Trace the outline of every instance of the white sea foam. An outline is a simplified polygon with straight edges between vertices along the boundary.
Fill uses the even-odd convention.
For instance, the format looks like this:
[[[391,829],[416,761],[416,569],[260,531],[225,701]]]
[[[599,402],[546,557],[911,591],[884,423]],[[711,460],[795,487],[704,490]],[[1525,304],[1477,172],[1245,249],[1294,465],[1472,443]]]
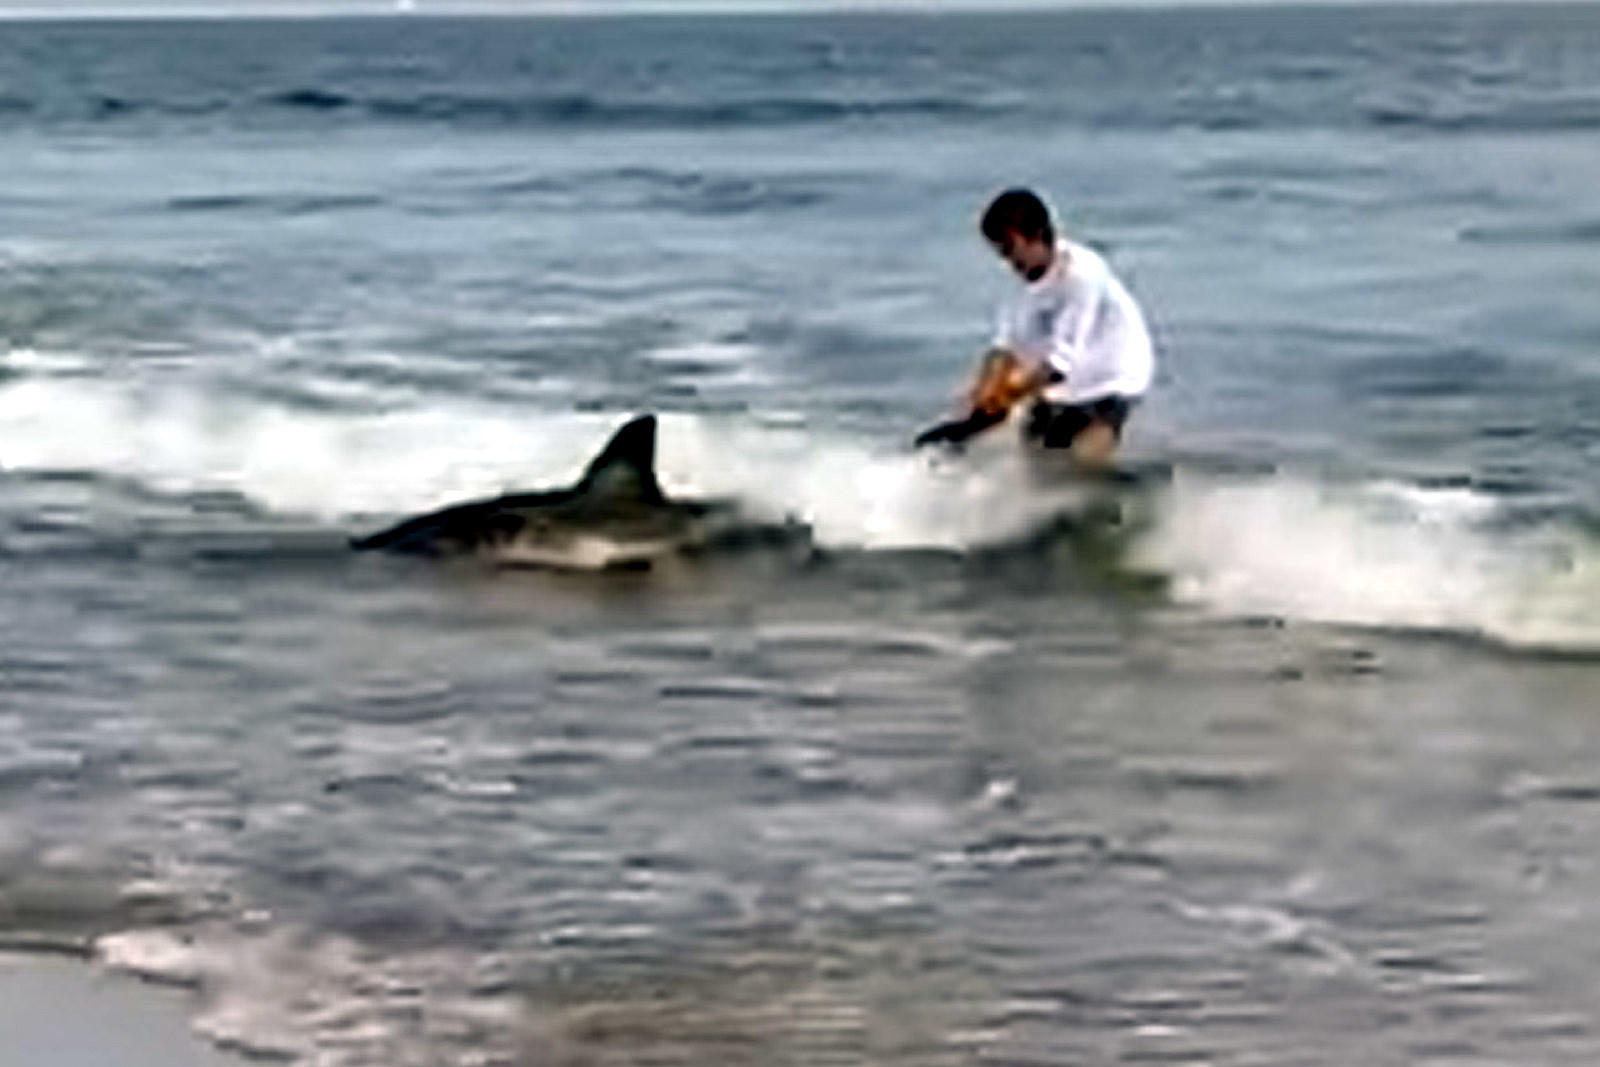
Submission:
[[[1592,536],[1549,526],[1515,535],[1497,527],[1497,499],[1465,489],[1428,489],[1391,481],[1344,485],[1292,474],[1230,479],[1181,471],[1154,497],[1152,526],[1136,546],[1136,562],[1170,576],[1175,597],[1221,615],[1264,614],[1311,621],[1479,634],[1511,645],[1576,650],[1600,649],[1600,563]],[[476,496],[571,483],[625,415],[594,413],[543,413],[468,401],[411,406],[380,413],[292,409],[180,387],[136,386],[99,379],[30,375],[0,386],[0,469],[93,471],[131,478],[162,492],[234,491],[270,510],[352,527]],[[958,551],[1015,540],[1075,503],[1069,492],[1042,493],[998,434],[958,462],[912,452],[905,444],[831,434],[798,420],[736,420],[663,415],[657,467],[668,494],[737,497],[758,514],[807,522],[819,543],[832,548]]]
[[[1592,540],[1576,530],[1548,526],[1513,534],[1495,525],[1501,505],[1492,497],[1462,489],[1431,490],[1385,482],[1339,486],[1289,474],[1236,482],[1180,474],[1159,504],[1159,517],[1138,549],[1142,562],[1171,576],[1176,597],[1224,615],[1251,614],[1364,626],[1454,632],[1487,637],[1513,646],[1575,651],[1600,649],[1600,573]]]
[[[53,350],[43,350],[31,347],[19,347],[0,352],[0,370],[38,375],[74,375],[87,373],[95,369],[93,362],[80,354]]]
[[[359,516],[396,515],[478,495],[571,483],[624,417],[616,414],[530,413],[505,406],[442,404],[372,414],[293,410],[176,387],[130,387],[99,380],[27,378],[0,387],[0,469],[94,471],[132,478],[162,492],[233,490],[271,510],[339,522]],[[658,436],[658,471],[668,493],[739,497],[760,513],[810,522],[822,543],[840,547],[958,549],[1017,536],[1057,505],[1020,489],[1024,474],[1005,448],[981,452],[973,464],[943,464],[902,447],[836,438],[818,441],[801,426],[763,426],[667,415]]]
[[[790,515],[810,525],[819,543],[835,548],[960,550],[1017,539],[1067,505],[1070,491],[1046,494],[1030,490],[1027,472],[1009,447],[975,447],[961,462],[950,462],[932,453],[914,453],[907,446],[824,435],[797,425],[785,430],[668,419],[662,428],[662,479],[691,494],[736,496],[773,515]]]

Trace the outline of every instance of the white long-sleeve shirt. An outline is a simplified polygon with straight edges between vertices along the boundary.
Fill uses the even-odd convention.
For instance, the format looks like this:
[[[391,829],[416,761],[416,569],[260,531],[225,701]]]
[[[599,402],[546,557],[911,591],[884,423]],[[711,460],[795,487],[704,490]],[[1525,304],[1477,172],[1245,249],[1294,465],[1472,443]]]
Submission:
[[[1149,332],[1138,304],[1100,254],[1085,246],[1062,239],[1058,244],[1056,261],[1043,277],[1029,284],[1001,310],[994,345],[1008,349],[1037,366],[1049,366],[1063,378],[1045,389],[1044,396],[1050,401],[1079,404],[1116,394],[1132,398],[1143,394],[1150,385],[1155,364]]]

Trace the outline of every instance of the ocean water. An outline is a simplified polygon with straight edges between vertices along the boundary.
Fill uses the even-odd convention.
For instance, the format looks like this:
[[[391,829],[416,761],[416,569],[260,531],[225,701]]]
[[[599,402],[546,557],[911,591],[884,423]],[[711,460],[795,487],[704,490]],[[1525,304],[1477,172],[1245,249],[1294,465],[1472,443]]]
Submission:
[[[1600,6],[1428,7],[894,15],[0,23],[0,946],[71,952],[194,992],[195,1026],[218,1045],[301,1065],[1592,1064],[1600,1054],[1600,492]],[[1021,182],[1047,193],[1069,232],[1102,248],[1148,307],[1161,369],[1123,450],[1137,483],[1114,496],[1033,487],[1002,439],[959,461],[913,454],[910,436],[946,411],[1010,282],[974,229],[988,195]],[[351,555],[345,540],[405,514],[483,493],[568,483],[614,427],[639,410],[661,413],[661,478],[674,494],[728,496],[811,527],[811,544],[692,558],[644,572],[561,575]]]

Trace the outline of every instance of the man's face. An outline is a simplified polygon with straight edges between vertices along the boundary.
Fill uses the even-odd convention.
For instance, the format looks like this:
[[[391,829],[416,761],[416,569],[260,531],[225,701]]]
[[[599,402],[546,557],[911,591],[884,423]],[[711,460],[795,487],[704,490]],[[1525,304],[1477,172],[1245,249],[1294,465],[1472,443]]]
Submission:
[[[1055,252],[1052,242],[1042,236],[1026,237],[1014,230],[1007,230],[1001,241],[993,243],[996,253],[1011,266],[1014,271],[1025,280],[1031,282],[1039,280],[1053,264]]]

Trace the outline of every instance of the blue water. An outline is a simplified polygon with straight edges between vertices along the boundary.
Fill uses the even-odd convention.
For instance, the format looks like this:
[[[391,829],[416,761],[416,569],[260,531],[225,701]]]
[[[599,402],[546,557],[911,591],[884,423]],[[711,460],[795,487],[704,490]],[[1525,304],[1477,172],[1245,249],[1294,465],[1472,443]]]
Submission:
[[[1600,7],[1539,5],[938,15],[0,23],[0,944],[68,950],[196,989],[196,1026],[220,1044],[301,1063],[1592,1063],[1600,1040],[1592,977],[1600,636]],[[909,438],[947,410],[1011,281],[975,232],[985,199],[1012,183],[1039,187],[1072,235],[1102,248],[1150,313],[1161,369],[1122,452],[1140,484],[1112,506],[1031,486],[1002,438],[958,462],[912,454]],[[756,551],[615,576],[496,572],[350,556],[345,538],[452,499],[566,483],[628,414],[661,413],[660,471],[670,493],[725,496],[810,526],[814,551]]]

